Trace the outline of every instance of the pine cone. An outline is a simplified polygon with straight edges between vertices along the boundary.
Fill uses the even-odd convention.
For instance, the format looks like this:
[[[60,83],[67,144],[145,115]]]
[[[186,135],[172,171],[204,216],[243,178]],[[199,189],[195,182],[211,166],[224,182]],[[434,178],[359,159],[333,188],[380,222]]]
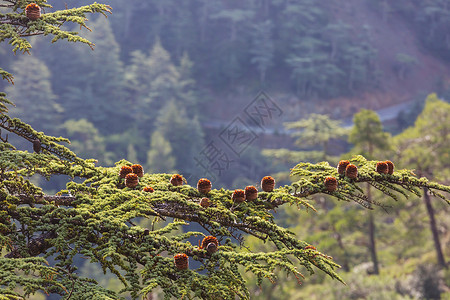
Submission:
[[[121,178],[125,178],[127,174],[132,173],[133,173],[133,169],[129,166],[122,166],[119,172],[119,177]]]
[[[39,19],[41,15],[41,9],[37,4],[34,3],[28,4],[25,9],[26,17],[33,21]]]
[[[256,187],[252,186],[247,186],[245,189],[245,197],[247,201],[252,201],[256,200],[258,196],[258,192]]]
[[[389,170],[388,164],[385,162],[377,162],[376,167],[376,171],[381,174],[388,174]]]
[[[131,166],[131,167],[133,171],[133,173],[134,173],[139,177],[143,177],[144,171],[143,172],[143,168],[142,166],[138,164],[135,164]]]
[[[245,201],[245,191],[241,189],[237,189],[233,192],[232,197],[233,201],[238,204],[241,203]]]
[[[134,188],[138,185],[139,181],[138,177],[137,175],[133,173],[130,173],[126,175],[125,180],[125,185],[130,188]]]
[[[210,204],[209,198],[208,198],[205,197],[201,199],[199,204],[204,208],[208,208]]]
[[[40,153],[41,149],[42,148],[41,143],[39,139],[34,139],[32,143],[33,143],[33,148],[34,152],[39,153]]]
[[[207,252],[210,254],[212,254],[216,252],[218,247],[215,243],[209,243],[206,247]]]
[[[303,249],[308,250],[309,249],[313,250],[317,250],[316,247],[312,246],[313,245],[309,245],[307,246]]]
[[[205,194],[209,193],[211,190],[212,186],[211,181],[205,178],[201,178],[198,182],[197,184],[197,188],[200,193]]]
[[[338,182],[336,178],[331,176],[330,177],[326,177],[324,181],[324,184],[326,188],[329,192],[333,192],[337,190]]]
[[[347,165],[345,173],[346,176],[352,179],[356,179],[358,174],[358,171],[356,166],[352,164],[348,164],[350,165]]]
[[[346,167],[351,163],[347,160],[341,160],[338,165],[337,170],[339,174],[344,175],[345,173]]]
[[[201,244],[200,249],[205,249],[207,250],[209,254],[216,252],[219,245],[219,243],[216,237],[212,236],[207,236],[202,240]]]
[[[153,193],[154,191],[154,189],[152,187],[148,186],[147,186],[143,188],[143,191],[146,192]]]
[[[275,184],[275,182],[274,178],[270,176],[267,176],[263,178],[261,182],[261,187],[264,192],[272,192],[274,188]]]
[[[389,160],[384,162],[387,164],[388,168],[388,174],[391,175],[393,174],[394,168],[394,164],[390,161]]]
[[[187,254],[181,253],[174,256],[174,262],[176,267],[180,270],[184,270],[188,268],[189,262]]]
[[[175,186],[179,186],[183,185],[183,178],[182,176],[178,174],[175,174],[171,177],[170,182],[171,184]]]

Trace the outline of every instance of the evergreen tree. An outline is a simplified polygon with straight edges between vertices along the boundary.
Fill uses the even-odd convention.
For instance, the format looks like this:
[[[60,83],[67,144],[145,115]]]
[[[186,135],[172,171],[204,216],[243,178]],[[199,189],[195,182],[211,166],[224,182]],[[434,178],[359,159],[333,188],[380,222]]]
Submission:
[[[197,83],[194,78],[193,71],[194,64],[187,54],[188,53],[184,53],[180,60],[178,71],[180,75],[176,91],[177,93],[177,101],[180,105],[184,105],[190,117],[200,116],[200,104],[206,101],[201,99],[199,93]]]
[[[269,20],[265,21],[254,25],[252,29],[255,31],[253,32],[252,47],[250,48],[250,52],[252,55],[251,62],[256,65],[260,75],[260,82],[262,85],[265,81],[267,71],[273,64],[274,48],[274,44],[272,38],[273,23]]]
[[[191,87],[191,82],[185,78],[182,81],[180,72],[171,60],[170,54],[163,48],[159,39],[157,39],[148,56],[140,51],[136,51],[131,54],[131,63],[127,71],[125,76],[127,88],[129,92],[130,102],[133,108],[133,117],[139,121],[139,128],[144,131],[154,128],[154,122],[160,110],[167,103],[171,101],[183,102],[184,92],[190,94],[189,90],[184,91],[185,86]],[[183,61],[183,70],[185,76],[189,73],[189,62],[186,57]],[[193,104],[192,102],[187,104]]]
[[[285,123],[286,130],[292,130],[291,136],[296,138],[295,145],[302,150],[301,151],[297,151],[285,149],[266,149],[262,151],[264,155],[274,158],[277,162],[292,163],[299,161],[308,161],[317,162],[327,160],[337,163],[337,157],[331,155],[331,144],[336,141],[343,138],[348,134],[348,130],[340,126],[340,121],[332,120],[327,115],[312,114],[309,118],[298,121]]]
[[[96,41],[95,49],[91,55],[86,55],[86,49],[81,47],[76,48],[75,57],[71,58],[76,60],[78,64],[77,69],[83,68],[83,75],[77,78],[72,78],[73,83],[69,82],[64,92],[63,96],[67,119],[78,119],[85,118],[96,126],[102,134],[113,132],[122,132],[130,127],[129,123],[130,117],[129,105],[125,100],[124,87],[124,83],[123,79],[124,75],[123,65],[120,59],[120,47],[116,41],[108,19],[99,16],[92,24],[93,32],[86,34],[87,38]]]
[[[248,64],[249,59],[247,52],[241,50],[249,47],[249,39],[245,34],[249,27],[249,21],[253,16],[253,12],[247,9],[240,8],[229,9],[225,8],[209,16],[210,21],[216,21],[220,26],[221,36],[217,36],[212,40],[214,57],[212,57],[210,69],[211,75],[218,88],[223,88],[225,82],[231,86],[235,85],[238,78],[242,77]]]
[[[152,135],[150,149],[147,155],[147,168],[150,172],[157,173],[173,173],[175,166],[175,159],[172,154],[172,148],[170,143],[164,137],[159,131],[155,131]]]
[[[415,169],[415,173],[420,177],[424,176],[428,178],[432,178],[448,184],[450,172],[450,161],[449,157],[450,149],[450,104],[438,99],[437,94],[432,94],[427,97],[424,109],[417,119],[413,127],[409,128],[394,138],[394,142],[397,147],[397,156],[402,165],[410,167]],[[445,260],[439,236],[439,231],[433,206],[427,188],[423,188],[424,192],[423,197],[429,218],[430,228],[433,236],[434,246],[436,253],[438,265],[444,268],[448,267]]]
[[[381,122],[378,116],[374,111],[363,109],[361,111],[354,115],[353,121],[354,125],[349,134],[349,142],[355,145],[354,149],[351,151],[354,153],[363,153],[368,157],[373,158],[376,151],[385,150],[389,149],[389,143],[390,135],[383,131]],[[374,212],[368,211],[368,226],[369,246],[369,250],[373,266],[373,274],[379,274],[379,266],[375,235],[376,228],[373,213]],[[372,200],[371,187],[369,182],[367,185],[367,197]]]
[[[173,155],[176,161],[175,165],[176,169],[182,172],[199,175],[196,171],[194,157],[198,156],[203,147],[203,133],[198,119],[190,119],[187,115],[186,111],[182,105],[178,105],[175,101],[169,101],[161,111],[156,121],[157,125],[155,131],[160,133],[171,145]]]
[[[160,126],[158,116],[163,114],[163,109],[168,103],[173,102],[183,110],[184,117],[192,119],[195,119],[198,114],[198,99],[195,82],[192,78],[192,63],[186,54],[182,56],[178,67],[172,61],[170,55],[162,46],[158,38],[150,53],[147,55],[139,51],[132,52],[131,64],[126,72],[126,83],[131,111],[131,115],[134,120],[134,126],[138,134],[147,136],[149,132],[156,130]],[[139,152],[147,149],[148,145],[147,143],[148,139],[139,139],[136,145]],[[169,138],[165,136],[165,140],[169,140]]]
[[[372,66],[372,62],[374,57],[376,57],[376,51],[366,42],[361,42],[355,45],[348,45],[344,48],[341,60],[343,65],[349,67],[345,71],[346,76],[347,80],[347,85],[348,91],[352,92],[356,89],[362,86],[367,86],[367,82],[375,76],[376,70]]]
[[[448,1],[444,0],[438,0],[436,1],[424,2],[418,1],[417,5],[418,9],[414,10],[415,14],[416,30],[419,32],[419,37],[426,47],[435,53],[450,62],[450,53],[449,55],[450,46],[449,42],[450,38],[450,11]]]
[[[10,85],[5,89],[11,99],[16,103],[16,108],[12,110],[12,116],[19,117],[34,127],[47,133],[55,133],[54,125],[61,121],[63,110],[61,104],[57,102],[57,96],[52,92],[51,79],[51,74],[45,63],[33,56],[29,55],[21,55],[19,59],[14,62],[11,68],[15,75],[15,86]]]
[[[62,124],[61,129],[65,132],[65,136],[71,140],[70,149],[76,153],[81,157],[86,158],[93,158],[98,159],[101,165],[112,165],[113,161],[111,159],[112,153],[108,153],[105,148],[104,138],[100,135],[97,128],[90,122],[85,119],[81,119],[79,120],[67,120]]]
[[[383,131],[383,126],[376,112],[369,110],[363,109],[354,115],[353,120],[354,125],[350,131],[348,140],[356,147],[351,152],[364,154],[363,155],[373,159],[376,151],[385,150],[389,150],[389,141],[390,137],[389,133]]]
[[[286,124],[286,129],[293,129],[296,131],[291,135],[297,138],[295,143],[299,147],[319,147],[322,155],[321,160],[328,160],[332,157],[329,156],[330,148],[330,143],[337,139],[343,138],[348,134],[346,129],[341,126],[339,121],[333,120],[326,115],[312,114],[308,119],[287,123]]]

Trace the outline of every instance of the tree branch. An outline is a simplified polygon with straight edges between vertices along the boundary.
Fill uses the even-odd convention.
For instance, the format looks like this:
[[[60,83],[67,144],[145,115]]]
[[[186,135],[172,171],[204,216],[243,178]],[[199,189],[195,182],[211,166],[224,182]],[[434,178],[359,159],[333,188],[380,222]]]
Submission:
[[[54,204],[58,206],[73,206],[73,202],[77,199],[73,196],[69,195],[69,196],[47,195],[33,195],[20,194],[18,195],[14,195],[20,199],[20,204],[26,204],[30,205],[35,204],[45,204],[49,202]]]
[[[40,236],[34,239],[33,239],[29,242],[27,247],[27,251],[30,256],[36,256],[44,252],[51,247],[51,245],[48,241],[57,237],[57,235],[54,231],[50,231],[40,235]],[[5,255],[6,258],[21,258],[22,256],[19,251],[19,249],[16,249]]]
[[[182,202],[164,202],[157,201],[151,202],[148,210],[142,210],[141,213],[149,216],[168,217],[201,224],[212,228],[208,231],[212,233],[220,226],[231,230],[235,229],[254,236],[262,240],[265,240],[273,235],[277,227],[272,227],[272,223],[258,224],[258,219],[257,215],[241,215],[237,221],[236,216],[225,213],[217,213],[209,214],[206,219],[203,209],[199,206],[197,208]],[[350,189],[337,190],[336,192],[328,192],[320,185],[313,185],[288,194],[284,193],[262,194],[260,200],[254,203],[261,205],[264,209],[269,210],[287,203],[292,203],[292,197],[299,198],[304,198],[319,193],[327,193],[342,200],[352,200],[368,208],[366,196],[360,193],[357,187]],[[364,182],[374,185],[387,195],[395,198],[388,185],[386,190],[377,184],[379,183],[386,182],[410,191],[412,187],[424,187],[433,188],[444,191],[449,191],[448,187],[443,186],[420,179],[411,180],[407,178],[403,181],[400,176],[383,178],[378,180],[371,177],[362,176],[357,179],[349,182],[344,180],[343,186]],[[53,195],[32,195],[21,194],[15,195],[19,200],[17,204],[33,205],[34,204],[53,204],[57,206],[77,207],[74,203],[77,199],[75,196],[69,195],[63,196]],[[41,253],[50,247],[47,239],[55,238],[57,236],[52,230],[34,239],[29,243],[27,252],[31,255],[36,255]],[[14,250],[6,256],[9,257],[18,257],[18,251]],[[279,239],[287,246],[291,243],[287,237],[284,239]],[[51,218],[51,224],[58,224],[60,220],[56,218]],[[190,196],[187,200],[197,202],[196,197]],[[133,240],[137,237],[131,235],[124,238]],[[77,220],[77,225],[82,225],[83,221]],[[399,192],[399,190],[393,189],[391,190]],[[381,203],[373,203],[381,206]],[[18,215],[12,217],[21,218]],[[31,216],[31,218],[40,216]],[[103,231],[100,227],[98,230]]]

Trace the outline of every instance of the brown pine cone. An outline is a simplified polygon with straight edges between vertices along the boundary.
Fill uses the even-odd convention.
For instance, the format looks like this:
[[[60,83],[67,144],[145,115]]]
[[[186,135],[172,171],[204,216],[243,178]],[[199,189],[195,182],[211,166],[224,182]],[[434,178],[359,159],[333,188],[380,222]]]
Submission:
[[[143,177],[144,171],[143,172],[143,168],[142,166],[138,164],[135,164],[131,166],[131,167],[133,171],[133,173],[134,173],[139,177]]]
[[[388,164],[385,162],[377,162],[376,167],[376,172],[380,173],[381,174],[388,174],[389,170]]]
[[[183,185],[183,178],[182,176],[178,174],[175,174],[171,177],[170,182],[171,184],[175,186],[179,186]]]
[[[394,168],[394,164],[390,161],[389,160],[384,162],[388,165],[388,174],[391,175],[393,174]]]
[[[274,178],[270,176],[265,176],[261,181],[261,187],[264,192],[272,192],[274,188],[275,184],[275,180]]]
[[[358,174],[358,171],[356,166],[352,164],[348,164],[350,165],[347,165],[345,173],[346,176],[352,179],[356,179]]]
[[[205,194],[209,193],[211,190],[212,186],[211,181],[205,178],[201,178],[198,182],[197,184],[197,188],[200,193]]]
[[[238,204],[241,203],[245,201],[245,191],[241,189],[237,189],[233,192],[232,197],[233,201]]]
[[[205,197],[201,199],[199,204],[204,208],[208,208],[210,204],[209,198],[208,198]]]
[[[125,165],[126,166],[122,166],[119,172],[119,177],[121,178],[125,178],[127,174],[132,173],[133,173],[133,169],[129,166]]]
[[[176,267],[180,270],[184,270],[188,268],[189,264],[188,256],[186,254],[182,253],[181,253],[174,256],[174,262]]]
[[[35,3],[30,3],[32,4],[28,4],[25,9],[25,13],[27,18],[33,21],[39,19],[41,16],[41,8]]]
[[[153,193],[154,191],[154,189],[152,187],[148,186],[144,187],[143,190],[144,192]]]
[[[341,160],[338,165],[337,170],[339,174],[344,175],[345,173],[346,167],[351,163],[347,160]]]
[[[202,240],[201,244],[200,249],[205,249],[211,254],[217,251],[217,249],[219,245],[219,243],[216,237],[212,236],[207,236]]]
[[[258,192],[256,187],[252,186],[247,186],[245,189],[245,197],[247,201],[252,201],[256,200],[258,196]]]
[[[338,182],[336,178],[331,176],[330,177],[326,177],[325,181],[324,179],[324,184],[326,188],[329,192],[333,192],[337,190]]]
[[[126,175],[125,180],[125,185],[130,188],[134,188],[138,185],[139,181],[138,177],[137,175],[133,173],[130,173]]]

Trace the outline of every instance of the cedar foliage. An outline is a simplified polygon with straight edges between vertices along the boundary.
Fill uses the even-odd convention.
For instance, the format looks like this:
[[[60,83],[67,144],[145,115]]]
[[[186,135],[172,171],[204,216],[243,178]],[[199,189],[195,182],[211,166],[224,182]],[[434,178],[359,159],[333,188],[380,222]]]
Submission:
[[[239,267],[256,275],[259,285],[265,279],[276,280],[275,271],[280,269],[300,281],[304,274],[320,270],[342,282],[335,270],[339,267],[332,259],[276,223],[274,216],[275,208],[284,205],[294,205],[301,209],[314,209],[307,199],[314,194],[325,193],[344,201],[354,201],[370,209],[375,205],[385,205],[370,200],[364,194],[361,183],[367,182],[394,200],[409,193],[420,194],[421,188],[426,187],[435,195],[445,199],[441,191],[450,192],[450,187],[431,182],[424,178],[417,178],[410,170],[396,170],[392,175],[375,172],[376,161],[370,161],[359,155],[349,161],[358,167],[358,178],[351,179],[339,175],[336,168],[325,162],[316,164],[300,163],[290,171],[298,180],[290,185],[276,188],[271,192],[259,192],[256,201],[236,203],[232,199],[232,190],[212,189],[207,195],[210,201],[209,207],[202,207],[199,203],[205,195],[189,184],[175,186],[170,183],[172,174],[142,174],[136,187],[129,188],[119,174],[122,166],[133,166],[131,162],[122,159],[113,167],[96,166],[95,161],[80,159],[63,145],[67,139],[48,136],[18,119],[12,119],[7,114],[7,105],[11,104],[2,93],[0,127],[9,134],[13,134],[33,144],[36,153],[18,150],[8,142],[8,136],[2,132],[0,146],[0,293],[0,299],[21,299],[41,290],[48,294],[58,294],[65,298],[82,299],[95,296],[105,299],[119,299],[125,291],[135,298],[147,295],[157,287],[161,288],[166,297],[216,299],[250,298],[249,292]],[[62,31],[59,26],[66,22],[75,22],[85,27],[85,13],[109,13],[109,6],[97,4],[46,14],[36,21],[27,21],[21,11],[30,1],[10,1],[2,6],[11,10],[10,14],[2,14],[2,41],[9,38],[14,51],[29,52],[31,46],[24,37],[28,35],[54,34],[54,40],[63,39],[94,45],[75,33]],[[93,279],[80,277],[73,261],[80,256],[117,276],[125,286],[119,294],[99,286]],[[30,176],[39,175],[48,178],[57,173],[71,177],[66,189],[54,195],[45,195],[40,187],[30,181]],[[204,233],[192,231],[182,232],[176,230],[190,223],[197,223],[219,241],[218,251],[214,252],[190,244],[186,239],[197,236],[201,240]],[[247,234],[277,246],[275,251],[259,253],[241,250]],[[181,270],[175,266],[174,256],[182,252],[192,260],[201,262],[200,267]],[[165,221],[161,227],[143,228],[136,225],[138,218],[148,218],[153,223]],[[323,181],[331,175],[338,179],[338,190],[328,191]],[[41,7],[50,7],[43,1],[37,1]],[[143,190],[149,186],[153,188],[153,194]]]

